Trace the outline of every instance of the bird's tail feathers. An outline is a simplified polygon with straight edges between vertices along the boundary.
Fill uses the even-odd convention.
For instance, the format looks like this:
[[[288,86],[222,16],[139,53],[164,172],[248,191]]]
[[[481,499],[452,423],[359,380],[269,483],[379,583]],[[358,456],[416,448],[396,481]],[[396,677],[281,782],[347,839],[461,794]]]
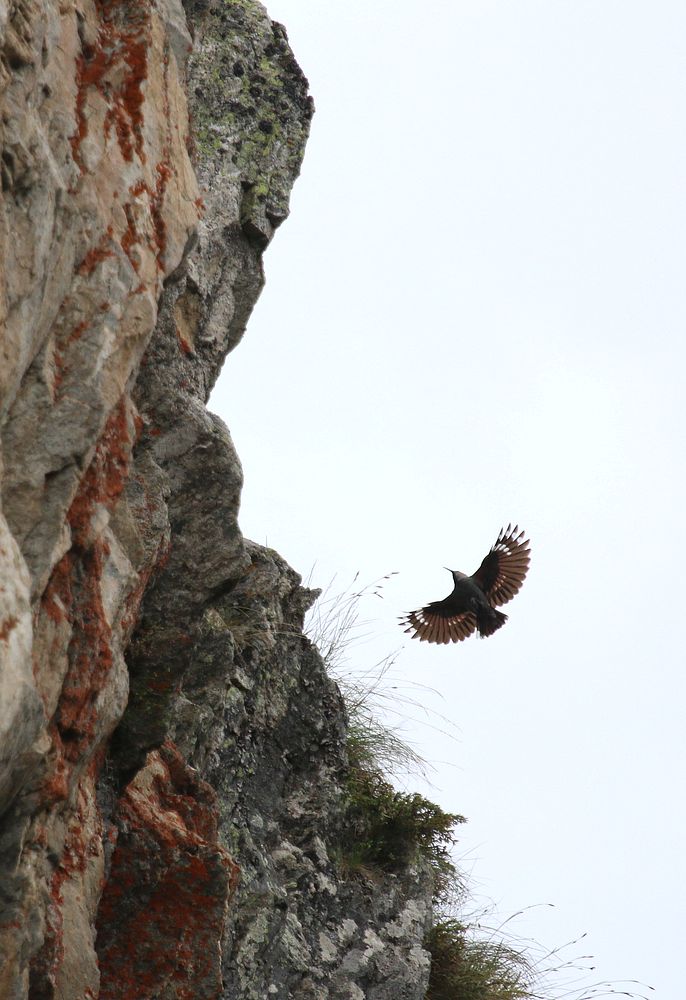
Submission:
[[[502,612],[495,609],[489,609],[489,614],[479,614],[477,617],[477,627],[481,637],[488,637],[504,625],[508,618],[508,616]]]

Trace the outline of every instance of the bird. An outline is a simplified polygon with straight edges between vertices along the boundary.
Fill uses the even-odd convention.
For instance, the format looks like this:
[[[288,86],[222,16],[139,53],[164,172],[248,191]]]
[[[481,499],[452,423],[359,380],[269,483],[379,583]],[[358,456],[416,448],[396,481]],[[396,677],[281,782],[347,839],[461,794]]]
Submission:
[[[433,602],[401,617],[400,623],[411,636],[431,643],[444,644],[465,640],[477,630],[482,638],[490,636],[506,623],[508,616],[495,608],[510,601],[519,591],[527,573],[530,561],[530,543],[518,526],[501,529],[496,541],[475,573],[469,576],[459,571],[451,570],[454,586],[452,593],[443,600]]]

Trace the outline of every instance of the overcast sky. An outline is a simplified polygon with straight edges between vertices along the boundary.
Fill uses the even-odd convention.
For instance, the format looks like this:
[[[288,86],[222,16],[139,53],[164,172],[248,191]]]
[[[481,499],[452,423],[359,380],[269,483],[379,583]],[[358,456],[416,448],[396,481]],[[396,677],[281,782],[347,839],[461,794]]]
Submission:
[[[457,727],[452,737],[409,722],[405,732],[438,767],[430,786],[414,783],[448,810],[468,815],[458,849],[483,896],[493,899],[503,917],[531,904],[554,903],[528,912],[514,929],[552,946],[589,932],[576,954],[593,953],[597,979],[638,979],[655,986],[660,1000],[683,997],[683,942],[686,929],[684,600],[681,546],[686,495],[685,452],[686,4],[621,0],[451,0],[270,0],[270,15],[285,24],[296,56],[309,79],[317,111],[291,214],[266,255],[267,285],[242,343],[229,359],[210,405],[230,426],[246,474],[241,520],[245,535],[274,546],[312,583],[343,589],[357,572],[362,583],[398,571],[365,613],[374,614],[371,639],[351,652],[359,670],[400,647],[396,674],[437,690],[417,695]],[[395,624],[397,615],[447,595],[452,586],[444,565],[472,573],[507,522],[520,522],[532,540],[532,565],[522,592],[505,608],[511,619],[496,635],[443,648],[411,641]]]

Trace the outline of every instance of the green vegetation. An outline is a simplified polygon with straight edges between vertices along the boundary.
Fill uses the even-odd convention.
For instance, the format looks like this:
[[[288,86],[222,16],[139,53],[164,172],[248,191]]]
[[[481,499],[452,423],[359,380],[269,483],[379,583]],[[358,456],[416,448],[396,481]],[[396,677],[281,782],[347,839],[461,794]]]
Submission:
[[[533,991],[536,978],[535,970],[524,953],[501,940],[477,940],[468,926],[455,919],[443,919],[436,922],[425,940],[425,946],[431,955],[431,971],[426,1000],[528,1000],[536,995]]]
[[[421,859],[427,862],[432,872],[435,898],[443,898],[449,892],[458,876],[449,851],[455,840],[453,833],[456,825],[465,821],[463,816],[446,813],[438,806],[417,793],[405,794],[395,790],[378,769],[358,766],[357,762],[352,762],[348,784],[348,808],[346,829],[341,849],[341,863],[348,872],[357,870],[373,876],[374,871],[397,872]]]

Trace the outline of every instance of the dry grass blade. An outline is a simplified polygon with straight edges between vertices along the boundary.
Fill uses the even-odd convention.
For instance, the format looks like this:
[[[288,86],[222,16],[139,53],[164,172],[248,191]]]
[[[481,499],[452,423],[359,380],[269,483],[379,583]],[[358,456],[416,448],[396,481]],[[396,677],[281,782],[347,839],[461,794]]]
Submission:
[[[586,938],[585,934],[558,947],[547,949],[534,939],[521,937],[512,931],[512,924],[527,911],[538,907],[528,907],[513,914],[504,920],[494,922],[494,911],[492,906],[477,914],[457,919],[453,914],[460,911],[464,902],[462,897],[455,905],[442,908],[436,926],[443,929],[442,951],[436,957],[437,965],[455,963],[457,954],[461,963],[460,975],[468,980],[465,988],[460,981],[458,989],[453,977],[454,992],[429,992],[427,1000],[469,1000],[472,996],[494,1000],[596,1000],[603,997],[624,997],[630,1000],[650,1000],[648,994],[653,988],[636,980],[608,981],[593,981],[593,955],[575,954],[574,949]],[[484,992],[474,991],[481,975]],[[495,967],[500,962],[504,968],[495,976]],[[435,975],[447,975],[438,968]],[[464,966],[469,966],[469,975],[464,970]],[[539,904],[549,908],[553,904]]]
[[[306,618],[305,632],[321,653],[327,668],[338,684],[349,716],[348,745],[350,752],[359,763],[376,768],[402,784],[410,774],[421,775],[426,781],[433,768],[401,733],[408,723],[418,723],[445,733],[455,728],[449,720],[427,708],[421,701],[421,692],[439,693],[424,685],[408,682],[394,674],[398,653],[394,652],[368,667],[361,668],[352,662],[351,652],[371,635],[371,620],[361,617],[361,605],[368,598],[382,598],[384,584],[396,574],[392,572],[367,585],[358,587],[359,573],[342,592],[333,593],[334,580],[325,588]]]

